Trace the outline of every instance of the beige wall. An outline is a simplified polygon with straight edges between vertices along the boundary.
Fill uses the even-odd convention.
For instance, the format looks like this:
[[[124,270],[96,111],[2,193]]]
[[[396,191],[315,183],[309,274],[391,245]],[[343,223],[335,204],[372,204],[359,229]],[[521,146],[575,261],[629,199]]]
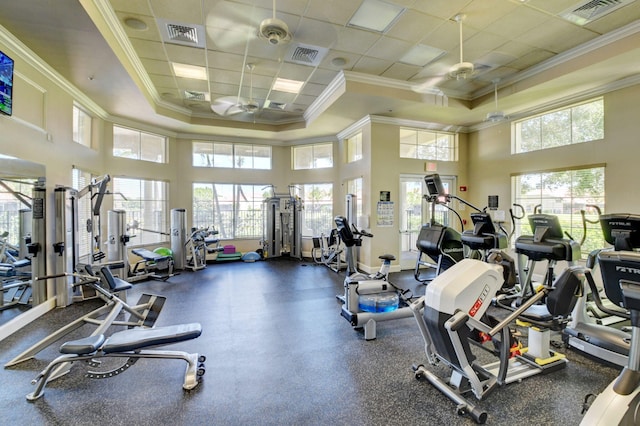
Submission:
[[[637,167],[638,137],[640,130],[638,99],[640,99],[640,84],[604,95],[605,119],[605,138],[601,140],[511,156],[511,125],[507,122],[469,134],[469,201],[479,206],[486,205],[488,195],[499,195],[499,209],[507,211],[511,205],[511,175],[519,173],[571,168],[579,166],[605,164],[606,192],[606,212],[640,212],[640,200],[635,195],[635,181],[632,174]]]

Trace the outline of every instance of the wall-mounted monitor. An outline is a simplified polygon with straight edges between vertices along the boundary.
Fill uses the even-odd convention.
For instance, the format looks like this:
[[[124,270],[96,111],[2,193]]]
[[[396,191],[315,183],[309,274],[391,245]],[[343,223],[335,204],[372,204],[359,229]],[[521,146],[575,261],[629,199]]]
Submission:
[[[8,56],[1,51],[0,52],[0,113],[8,115],[12,115],[13,82],[14,66],[14,61]]]

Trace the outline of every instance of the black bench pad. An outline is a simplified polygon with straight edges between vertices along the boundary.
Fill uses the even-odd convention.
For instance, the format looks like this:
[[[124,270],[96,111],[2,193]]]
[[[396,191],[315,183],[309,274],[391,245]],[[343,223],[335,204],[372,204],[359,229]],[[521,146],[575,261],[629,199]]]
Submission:
[[[95,353],[105,341],[105,337],[103,334],[99,334],[72,341],[66,342],[62,344],[59,350],[62,354],[68,354],[83,355]]]
[[[106,354],[110,353],[131,351],[145,347],[169,344],[192,339],[199,337],[202,331],[200,323],[188,323],[162,327],[148,328],[135,328],[117,332],[110,336],[102,347],[102,351]]]

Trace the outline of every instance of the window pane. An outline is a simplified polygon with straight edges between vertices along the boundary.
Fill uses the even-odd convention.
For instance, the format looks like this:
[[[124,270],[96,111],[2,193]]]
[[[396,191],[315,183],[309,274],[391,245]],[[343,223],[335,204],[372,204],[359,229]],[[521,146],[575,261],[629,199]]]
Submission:
[[[562,110],[542,116],[541,128],[542,148],[549,148],[571,144],[571,129],[570,110]]]
[[[114,209],[125,210],[127,224],[137,224],[137,229],[134,228],[135,238],[131,240],[132,245],[144,245],[156,243],[166,243],[168,239],[163,233],[168,232],[167,221],[168,210],[167,205],[167,186],[165,182],[159,181],[124,178],[113,178],[113,192],[121,194],[125,197],[114,197]]]
[[[233,144],[221,143],[214,143],[214,151],[213,155],[214,157],[213,163],[214,167],[233,168]]]
[[[572,108],[572,122],[573,142],[577,143],[595,140],[599,140],[604,138],[604,112],[602,99],[598,102],[594,102],[578,106]]]
[[[254,169],[271,169],[271,147],[269,146],[254,145]]]
[[[192,194],[193,198],[192,215],[192,219],[193,227],[198,229],[203,228],[208,228],[214,224],[214,207],[213,184],[203,183],[193,183],[193,189]]]
[[[457,140],[453,134],[442,133],[424,130],[400,128],[400,156],[403,158],[411,158],[428,160],[451,161],[457,161]]]
[[[304,184],[296,185],[296,190],[297,194],[304,202],[302,230],[302,235],[310,237],[323,234],[328,235],[335,224],[333,221],[333,185],[329,183],[321,183],[319,184]]]
[[[214,151],[213,148],[213,144],[209,142],[193,142],[192,147],[192,165],[195,167],[213,167],[213,155]]]
[[[362,159],[362,133],[358,133],[351,137],[346,140],[347,152],[347,162],[353,162]]]
[[[165,138],[155,135],[145,133],[141,133],[141,145],[140,149],[141,153],[140,160],[150,161],[158,163],[165,163]]]
[[[253,168],[253,149],[252,145],[248,145],[234,144],[235,154],[235,167],[249,169]]]
[[[117,157],[121,157],[133,159],[140,159],[139,155],[140,137],[140,132],[120,127],[114,126],[113,129],[114,134],[113,149],[113,155]]]
[[[324,168],[333,167],[333,144],[321,144],[314,146],[314,168]]]
[[[92,131],[91,126],[92,124],[91,117],[81,109],[74,105],[73,110],[73,138],[74,142],[81,144],[88,147],[91,147],[91,133]]]
[[[400,144],[400,157],[405,158],[418,158],[417,155],[417,148],[415,144],[412,145]]]
[[[540,127],[541,125],[541,121],[540,117],[527,120],[520,123],[520,152],[528,152],[542,148]]]
[[[303,169],[309,169],[313,168],[313,150],[312,146],[303,146],[301,147],[293,147],[294,169],[298,170]]]

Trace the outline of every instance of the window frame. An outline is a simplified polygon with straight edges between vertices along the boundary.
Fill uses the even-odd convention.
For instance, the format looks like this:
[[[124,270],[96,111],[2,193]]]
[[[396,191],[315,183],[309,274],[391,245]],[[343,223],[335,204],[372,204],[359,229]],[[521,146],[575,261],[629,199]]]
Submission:
[[[113,140],[112,153],[113,157],[121,158],[125,158],[138,161],[144,161],[161,164],[168,164],[168,141],[166,136],[143,131],[138,129],[113,124]],[[141,158],[144,154],[144,146],[153,140],[145,140],[145,137],[154,139],[161,145],[154,148],[161,153],[159,159],[155,160],[147,158]],[[128,147],[126,145],[123,140],[121,145],[117,146],[117,130],[122,130],[138,136],[137,142],[135,142]],[[131,148],[131,155],[126,155],[123,153],[117,153],[118,148],[119,149],[123,150],[127,148]]]
[[[604,139],[605,131],[605,109],[603,97],[599,97],[580,102],[527,117],[523,119],[512,122],[512,141],[511,152],[513,155],[518,154],[524,154],[558,147],[590,142]],[[598,104],[600,113],[599,119],[592,123],[593,127],[589,129],[599,137],[581,140],[575,140],[575,135],[584,134],[586,131],[578,132],[577,127],[584,128],[584,126],[577,126],[574,117],[577,111],[585,106]],[[569,134],[564,137],[565,143],[552,143],[552,138],[549,136],[545,145],[544,135],[553,135],[558,133],[552,131],[551,124],[544,126],[545,117],[551,121],[553,116],[559,116],[564,113],[569,115],[568,120],[561,128]],[[531,123],[531,133],[533,133],[533,128],[535,121],[539,121],[537,135],[537,143],[540,147],[523,150],[524,138],[523,134],[527,128],[527,123]]]
[[[263,238],[264,220],[264,210],[263,205],[267,195],[271,190],[263,184],[236,183],[192,182],[192,223],[195,228],[209,228],[213,226],[218,232],[218,239],[223,240],[253,240]],[[220,193],[231,194],[231,199],[223,200],[223,204],[231,204],[231,209],[226,209],[226,216],[220,208],[220,200],[217,201],[218,205],[217,210],[214,195]],[[210,185],[212,198],[208,200],[196,196],[196,190]],[[202,208],[195,204],[206,203],[210,206],[209,214]],[[243,188],[252,190],[253,196],[248,198]],[[255,233],[243,232],[242,229],[246,223],[250,224],[246,227]],[[242,203],[254,206],[248,209],[240,209]],[[240,192],[241,190],[243,195],[239,198]]]
[[[457,162],[459,157],[459,150],[458,133],[445,132],[418,128],[405,127],[401,126],[398,131],[399,143],[399,157],[402,158],[432,161]],[[415,143],[406,143],[407,136],[403,136],[403,132],[411,132],[415,133]],[[420,142],[421,136],[428,139],[428,143]],[[430,155],[428,151],[435,152],[435,155]],[[446,145],[441,141],[446,137]],[[414,155],[406,155],[412,151]]]
[[[192,140],[192,159],[191,163],[193,167],[212,168],[223,168],[253,170],[272,170],[273,164],[273,150],[271,145],[261,144],[239,143],[197,140]],[[249,158],[251,163],[251,167],[243,167],[239,162],[241,156],[238,153],[242,148],[251,150],[251,155],[241,157],[244,158]],[[228,155],[230,158],[226,161],[220,160],[216,165],[216,148],[226,148],[231,151]],[[263,158],[269,158],[265,161],[269,164],[264,167],[256,167],[256,162]],[[255,153],[260,150],[264,150],[268,151],[268,156],[260,156]],[[196,161],[197,155],[205,156],[204,161]],[[203,150],[200,152],[195,152],[198,146]],[[209,147],[210,149],[202,149]]]
[[[304,208],[302,212],[302,219],[301,230],[303,238],[309,238],[323,234],[327,236],[335,226],[333,207],[335,195],[334,184],[331,182],[315,182],[311,183],[302,183],[293,185],[294,191],[294,195],[300,197],[303,201]],[[309,198],[307,194],[315,192],[320,187],[325,187],[318,190],[323,191],[328,187],[330,191],[330,198],[318,199]],[[308,224],[317,222],[322,224],[317,228],[309,228]],[[328,205],[330,212],[324,211]],[[309,229],[311,234],[306,234]]]
[[[333,142],[323,142],[311,144],[299,145],[291,147],[291,164],[292,170],[309,170],[330,168],[334,168],[334,154],[333,150],[334,144]],[[316,154],[316,151],[322,150],[329,148],[330,157],[324,157]],[[306,166],[300,166],[303,161],[300,159],[306,151],[308,158],[306,162]],[[319,164],[323,158],[329,158],[329,165],[325,165]]]
[[[526,215],[532,214],[535,206],[541,205],[541,212],[559,216],[564,231],[573,237],[576,241],[580,241],[583,237],[582,221],[580,211],[584,209],[587,217],[594,221],[595,210],[586,207],[590,205],[597,205],[604,213],[606,199],[605,194],[606,168],[604,164],[597,164],[571,168],[513,174],[511,177],[511,189],[513,202],[524,207]],[[599,223],[591,224],[587,221],[587,235],[581,250],[583,260],[592,250],[605,247],[606,243],[603,239]],[[589,180],[589,172],[593,176],[601,176],[602,180],[594,184],[593,192],[586,194],[579,194],[584,186],[573,182]],[[521,235],[530,235],[531,229],[525,219],[516,222],[516,228],[513,233],[514,239]],[[533,183],[539,175],[539,182],[527,197],[522,195],[522,178],[529,178]],[[564,182],[564,188],[570,191],[570,194],[558,192],[562,190],[561,181],[562,174],[570,174],[570,183]],[[558,188],[555,193],[550,187],[542,185],[546,182],[550,182]],[[539,195],[535,195],[534,191],[539,191]]]
[[[113,209],[126,211],[126,224],[137,223],[138,228],[133,230],[136,236],[130,240],[131,247],[159,244],[166,244],[169,240],[167,234],[169,227],[169,182],[162,180],[146,179],[127,176],[112,177],[112,191],[116,194],[122,194],[122,196],[117,195],[113,197]],[[138,182],[138,192],[141,197],[135,197],[133,185],[129,188],[121,188],[121,181]],[[162,192],[162,198],[153,195]],[[147,223],[147,219],[152,223]]]

